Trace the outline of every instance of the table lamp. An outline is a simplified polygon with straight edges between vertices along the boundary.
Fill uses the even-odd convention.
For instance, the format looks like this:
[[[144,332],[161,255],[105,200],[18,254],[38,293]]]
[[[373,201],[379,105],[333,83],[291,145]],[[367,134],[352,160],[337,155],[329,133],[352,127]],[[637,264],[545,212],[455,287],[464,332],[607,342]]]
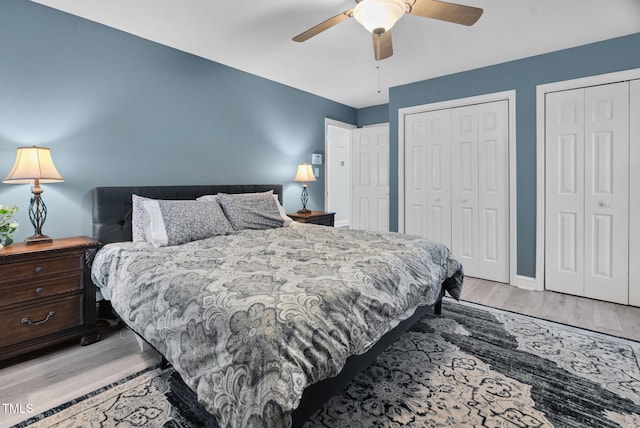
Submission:
[[[25,244],[30,244],[48,242],[53,242],[50,237],[42,234],[42,227],[46,219],[47,209],[41,197],[43,190],[40,186],[41,183],[52,183],[64,181],[58,172],[52,160],[50,150],[43,147],[32,146],[30,147],[21,147],[17,148],[17,153],[15,162],[11,170],[2,182],[12,184],[32,184],[31,190],[33,194],[30,202],[29,211],[29,215],[31,222],[35,229],[35,234],[25,240]]]
[[[307,182],[312,181],[316,181],[315,177],[312,170],[312,165],[308,164],[299,164],[296,175],[294,179],[295,182],[303,182],[303,188],[301,198],[303,208],[296,212],[303,214],[308,214],[312,212],[305,207],[308,201],[308,197]]]

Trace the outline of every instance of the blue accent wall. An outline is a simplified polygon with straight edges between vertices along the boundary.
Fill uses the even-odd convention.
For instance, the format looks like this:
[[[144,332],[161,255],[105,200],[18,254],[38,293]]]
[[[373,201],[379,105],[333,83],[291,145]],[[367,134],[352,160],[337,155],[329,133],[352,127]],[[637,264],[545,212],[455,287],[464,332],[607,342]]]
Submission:
[[[398,230],[398,109],[407,107],[516,89],[517,195],[517,274],[535,278],[536,249],[536,85],[631,69],[640,68],[640,33],[632,35],[483,68],[391,88],[389,108],[390,134],[390,230]]]
[[[386,123],[389,121],[389,104],[382,104],[384,105],[379,105],[362,108],[358,109],[357,116],[357,126],[360,127],[377,124]]]
[[[288,211],[299,210],[301,186],[293,181],[298,163],[310,163],[312,153],[324,151],[324,117],[350,123],[358,121],[356,109],[195,56],[136,37],[126,33],[28,1],[2,0],[0,4],[0,179],[10,171],[18,146],[39,145],[51,148],[54,161],[65,182],[42,186],[49,212],[43,232],[53,237],[91,234],[91,188],[98,186],[206,184],[283,183],[285,207]],[[21,224],[15,240],[22,240],[34,232],[27,215],[30,192],[29,185],[0,184],[0,204],[20,206],[18,220]],[[309,185],[311,209],[322,209],[324,205],[324,182],[320,180]]]

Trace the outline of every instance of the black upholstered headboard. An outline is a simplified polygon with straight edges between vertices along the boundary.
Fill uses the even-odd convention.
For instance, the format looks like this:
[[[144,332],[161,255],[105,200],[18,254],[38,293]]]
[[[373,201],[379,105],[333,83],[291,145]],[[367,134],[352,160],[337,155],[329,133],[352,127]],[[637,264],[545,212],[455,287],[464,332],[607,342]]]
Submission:
[[[93,222],[93,237],[97,239],[104,244],[113,242],[130,241],[132,237],[131,221],[132,217],[132,194],[155,199],[182,200],[195,199],[203,195],[221,193],[242,193],[261,192],[272,190],[277,194],[282,204],[282,185],[257,184],[259,185],[203,185],[181,186],[148,186],[126,187],[94,187],[92,196],[93,204],[92,212]]]

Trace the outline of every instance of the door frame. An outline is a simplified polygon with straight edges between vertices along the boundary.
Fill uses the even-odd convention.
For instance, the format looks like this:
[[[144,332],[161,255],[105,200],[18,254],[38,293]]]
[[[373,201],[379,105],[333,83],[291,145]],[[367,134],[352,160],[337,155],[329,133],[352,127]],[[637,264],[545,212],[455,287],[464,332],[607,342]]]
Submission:
[[[355,125],[328,118],[325,118],[325,143],[324,147],[325,149],[324,172],[325,170],[324,179],[325,191],[324,206],[324,210],[328,211],[330,204],[331,195],[329,191],[331,181],[329,163],[331,160],[331,152],[328,139],[328,130],[329,126],[334,126],[352,131],[358,127]],[[346,189],[349,193],[349,198],[350,204],[352,199],[351,190],[351,181]],[[352,136],[350,136],[349,147],[350,154],[352,150]],[[352,166],[349,163],[349,171],[351,175]],[[340,224],[335,226],[341,226]]]
[[[640,68],[633,69],[550,83],[536,86],[536,132],[537,136],[536,147],[536,184],[537,188],[536,205],[536,266],[535,289],[541,291],[545,289],[545,216],[546,208],[545,203],[546,199],[545,184],[545,149],[546,143],[545,114],[546,94],[548,93],[626,81],[640,79]]]
[[[516,190],[516,90],[506,91],[438,102],[398,109],[398,229],[399,233],[405,233],[404,214],[404,179],[405,175],[404,164],[405,146],[404,148],[405,122],[405,116],[412,114],[459,107],[490,102],[507,100],[509,107],[508,117],[509,125],[508,133],[509,165],[509,263],[509,284],[524,288],[533,289],[530,278],[516,275],[517,263],[517,246],[516,209],[517,205]]]

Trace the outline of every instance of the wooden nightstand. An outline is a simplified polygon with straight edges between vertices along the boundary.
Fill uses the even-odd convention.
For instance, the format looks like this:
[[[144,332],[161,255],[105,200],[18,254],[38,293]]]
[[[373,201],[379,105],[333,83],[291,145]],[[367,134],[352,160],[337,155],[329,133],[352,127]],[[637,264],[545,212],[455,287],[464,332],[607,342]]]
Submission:
[[[96,303],[95,288],[91,281],[89,266],[99,245],[97,241],[87,237],[55,239],[52,243],[33,244],[29,245],[17,243],[0,250],[0,361],[12,357],[77,337],[81,337],[81,344],[86,345],[97,341],[99,337],[96,325]]]
[[[329,226],[334,227],[335,212],[316,211],[312,211],[308,214],[294,213],[288,213],[287,215],[297,222],[304,223],[309,223],[313,224]]]

